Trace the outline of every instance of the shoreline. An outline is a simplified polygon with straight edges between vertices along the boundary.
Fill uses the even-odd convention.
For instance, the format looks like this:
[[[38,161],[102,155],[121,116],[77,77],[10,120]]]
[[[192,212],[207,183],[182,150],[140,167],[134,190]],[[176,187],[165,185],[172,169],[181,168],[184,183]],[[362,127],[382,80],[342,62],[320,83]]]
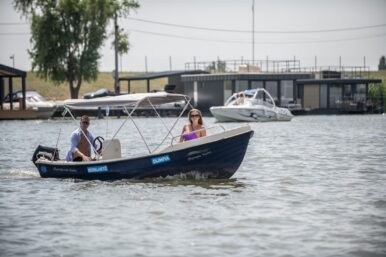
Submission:
[[[48,100],[63,100],[71,98],[68,84],[64,83],[57,85],[52,81],[46,81],[43,79],[38,77],[36,72],[27,71],[26,86],[27,90],[35,90],[45,98]],[[83,94],[90,92],[93,92],[99,89],[104,88],[114,91],[114,81],[111,72],[99,72],[97,80],[93,82],[87,82],[82,83],[79,93],[79,98],[82,98]],[[130,86],[132,91],[137,93],[146,91],[146,81],[132,81]],[[162,90],[167,83],[167,78],[157,79],[151,80],[151,90]],[[381,79],[386,82],[386,69],[381,71],[370,71],[370,76],[368,77]],[[13,90],[15,91],[21,89],[21,80],[17,79],[14,79]],[[142,74],[141,72],[122,72],[119,76],[132,76]],[[121,85],[121,92],[127,92],[127,84],[123,82]],[[5,90],[5,96],[8,92],[8,82],[4,80]]]

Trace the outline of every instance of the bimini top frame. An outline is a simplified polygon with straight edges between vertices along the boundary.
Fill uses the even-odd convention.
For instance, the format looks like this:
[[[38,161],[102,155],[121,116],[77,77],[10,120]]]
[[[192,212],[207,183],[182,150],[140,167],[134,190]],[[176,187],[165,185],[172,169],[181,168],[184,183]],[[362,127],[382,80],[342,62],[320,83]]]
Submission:
[[[175,94],[163,92],[156,92],[154,93],[144,93],[130,94],[115,96],[111,96],[89,99],[70,99],[65,101],[64,105],[70,109],[81,109],[85,107],[146,107],[150,107],[154,105],[158,105],[167,103],[176,102],[188,99],[186,95],[179,94]]]
[[[127,117],[112,137],[113,140],[128,120],[131,120],[136,128],[148,150],[149,154],[150,154],[157,150],[165,141],[170,134],[172,138],[176,137],[172,133],[172,131],[179,120],[188,107],[191,106],[189,97],[181,94],[174,94],[163,92],[157,92],[155,93],[146,93],[130,94],[117,96],[113,96],[90,99],[74,99],[66,100],[64,103],[65,113],[64,111],[63,116],[68,112],[76,124],[78,125],[75,118],[71,112],[71,110],[81,109],[85,107],[102,107],[100,108],[120,107],[127,113]],[[140,107],[150,107],[154,110],[161,122],[168,132],[160,144],[158,144],[152,151],[150,148],[139,128],[132,117],[135,110]],[[182,101],[186,102],[181,112],[176,120],[173,124],[170,129],[166,125],[163,121],[156,108],[156,106],[163,104],[175,102],[180,102]],[[92,143],[88,141],[95,154],[97,159],[101,158],[99,154],[94,148]],[[133,108],[129,111],[127,108]],[[108,148],[109,144],[104,147]],[[88,140],[87,136],[84,137]]]

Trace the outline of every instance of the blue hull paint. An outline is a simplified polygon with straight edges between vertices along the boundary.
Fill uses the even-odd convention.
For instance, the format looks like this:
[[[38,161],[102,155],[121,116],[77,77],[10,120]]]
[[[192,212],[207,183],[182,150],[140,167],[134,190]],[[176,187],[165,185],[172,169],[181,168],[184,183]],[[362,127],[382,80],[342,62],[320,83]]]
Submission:
[[[248,132],[224,139],[184,149],[156,155],[152,155],[131,159],[125,159],[108,162],[97,162],[81,163],[78,165],[59,165],[54,162],[46,163],[35,163],[40,173],[41,177],[62,178],[74,178],[90,180],[94,179],[103,180],[128,179],[137,179],[172,176],[181,174],[197,176],[203,176],[207,178],[216,178],[220,179],[229,178],[237,171],[244,157],[249,141],[253,134],[253,130]]]

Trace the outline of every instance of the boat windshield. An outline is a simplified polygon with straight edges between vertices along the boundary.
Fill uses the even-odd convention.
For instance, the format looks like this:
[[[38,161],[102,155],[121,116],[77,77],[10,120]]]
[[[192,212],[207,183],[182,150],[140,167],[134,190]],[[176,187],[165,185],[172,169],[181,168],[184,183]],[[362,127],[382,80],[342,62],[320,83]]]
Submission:
[[[251,89],[239,92],[234,94],[226,101],[225,106],[230,105],[240,105],[248,102],[252,104],[253,105],[262,105],[266,106],[271,107],[275,106],[274,100],[270,94],[266,90],[262,88],[257,88],[259,89]]]
[[[35,91],[27,91],[26,94],[26,100],[30,102],[46,102],[47,100],[37,92]],[[22,92],[18,92],[17,95],[18,98],[22,98]]]
[[[27,91],[25,92],[26,96],[26,100],[32,102],[43,102],[47,101],[46,99],[37,92],[35,91]],[[23,96],[22,91],[17,91],[12,94],[12,101],[14,102],[18,102],[21,98],[22,100]],[[3,102],[10,102],[10,94],[8,94],[3,100]]]
[[[259,91],[258,90],[254,97],[254,99],[256,102],[256,104],[265,105],[263,106],[272,107],[276,104],[272,101],[273,99],[269,96],[268,96],[266,92],[262,90]]]

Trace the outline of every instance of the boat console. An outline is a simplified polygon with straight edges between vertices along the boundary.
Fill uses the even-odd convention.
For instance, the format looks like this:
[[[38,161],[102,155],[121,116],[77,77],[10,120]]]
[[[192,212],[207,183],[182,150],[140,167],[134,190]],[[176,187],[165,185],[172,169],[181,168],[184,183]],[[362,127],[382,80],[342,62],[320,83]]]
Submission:
[[[114,139],[110,140],[105,140],[103,145],[102,152],[102,160],[107,160],[120,158],[122,157],[121,152],[121,144],[119,140],[120,139]]]

